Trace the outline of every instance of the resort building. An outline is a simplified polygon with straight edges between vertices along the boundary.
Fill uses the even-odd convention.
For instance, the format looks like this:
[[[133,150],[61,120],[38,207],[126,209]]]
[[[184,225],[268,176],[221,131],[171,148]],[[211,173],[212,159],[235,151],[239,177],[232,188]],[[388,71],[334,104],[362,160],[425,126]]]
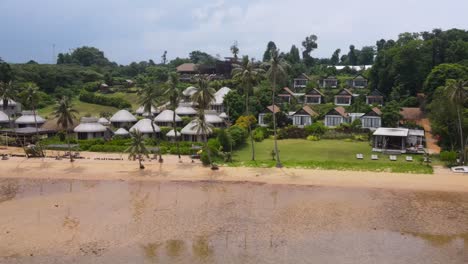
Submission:
[[[197,121],[193,120],[183,128],[182,128],[181,132],[182,138],[183,141],[202,142],[205,136],[207,136],[211,134],[213,129],[209,128],[207,130],[205,135],[199,128]]]
[[[319,84],[321,88],[337,88],[338,86],[338,79],[334,76],[329,76],[319,81]]]
[[[359,75],[354,78],[350,80],[347,81],[348,86],[350,87],[359,89],[366,88],[368,84],[368,80],[361,75]]]
[[[205,118],[206,122],[210,124],[214,127],[224,127],[225,123],[225,121],[214,111],[205,111]]]
[[[324,122],[325,126],[330,127],[336,127],[343,123],[349,123],[350,118],[348,114],[343,107],[340,106],[335,108],[328,112],[325,116]]]
[[[371,111],[362,116],[361,119],[362,128],[366,128],[372,130],[374,130],[380,127],[381,127],[382,123],[381,115],[382,115],[380,108],[374,107]]]
[[[217,91],[214,95],[215,99],[213,103],[211,105],[211,109],[216,111],[216,112],[220,113],[224,112],[224,98],[231,90],[231,89],[227,87],[223,87]]]
[[[175,142],[176,135],[177,133],[177,137],[180,138],[181,136],[181,132],[177,131],[178,132],[173,131],[175,130],[174,129],[170,130],[167,134],[166,132],[166,136],[171,142]]]
[[[268,106],[262,113],[259,113],[258,118],[258,124],[261,126],[267,126],[267,124],[264,119],[267,114],[269,114],[281,112],[281,110],[278,106],[274,105],[270,105],[272,106]]]
[[[278,94],[279,100],[280,98],[281,103],[286,103],[290,104],[294,102],[301,103],[302,103],[305,93],[295,93],[287,87],[284,88],[283,89],[283,93]]]
[[[16,127],[20,128],[29,127],[36,127],[36,123],[37,123],[37,127],[41,127],[45,122],[45,119],[31,111],[22,111],[22,115],[15,120],[15,123]]]
[[[366,103],[369,105],[383,105],[384,99],[383,95],[377,90],[372,90],[370,94],[366,96]]]
[[[80,119],[80,124],[74,128],[74,131],[77,135],[77,139],[81,140],[85,140],[97,138],[102,138],[106,137],[107,132],[107,128],[104,126],[98,123],[98,119],[97,118],[89,117],[84,117]]]
[[[104,126],[110,126],[111,124],[109,120],[103,117],[102,117],[98,119],[98,123]]]
[[[15,115],[21,113],[21,104],[12,100],[8,100],[8,105],[6,108],[4,105],[3,99],[0,98],[0,110],[6,114],[10,116]]]
[[[154,118],[154,122],[159,126],[164,127],[172,127],[173,123],[174,116],[174,111],[170,110],[164,110],[164,111]],[[180,125],[181,124],[183,120],[182,121],[181,117],[176,114],[175,117],[176,125]]]
[[[336,96],[335,94],[334,101],[335,105],[346,106],[347,106],[351,105],[353,94],[347,89],[342,89]]]
[[[304,103],[309,104],[314,104],[312,105],[319,104],[320,104],[324,102],[324,96],[318,89],[314,88],[306,94],[304,96]]]
[[[156,134],[160,132],[161,130],[159,126],[153,123],[152,125],[153,120],[146,118],[138,121],[135,125],[131,127],[129,131],[131,132],[138,131],[145,137],[150,138],[156,133]],[[154,126],[154,131],[153,129]]]
[[[177,107],[175,111],[177,115],[182,117],[183,116],[193,117],[194,116],[198,113],[197,112],[191,105],[191,104],[184,103],[180,103],[178,107]]]
[[[301,74],[293,79],[293,88],[295,91],[299,91],[307,87],[308,83],[310,80],[310,78],[304,73]]]
[[[125,110],[120,110],[111,117],[110,120],[111,124],[116,128],[124,128],[128,130],[131,126],[137,122],[137,121],[136,117],[132,115],[129,111]]]
[[[198,90],[199,89],[193,86],[189,86],[182,92],[183,98],[184,96],[183,101],[186,102],[191,102],[191,98],[193,94],[195,94]]]
[[[2,111],[0,111],[0,127],[6,127],[4,128],[10,127],[10,120],[7,114],[6,114]]]
[[[293,122],[293,125],[303,128],[305,126],[311,125],[313,121],[313,118],[317,117],[319,115],[308,106],[305,106],[291,115],[290,116]]]
[[[156,108],[152,106],[151,107],[151,115],[147,112],[145,112],[144,107],[145,106],[140,106],[135,112],[137,116],[149,117],[150,116],[154,117],[155,116],[159,113],[159,110]]]
[[[114,133],[114,136],[118,136],[125,137],[129,135],[129,133],[126,129],[122,128],[117,129]]]
[[[223,119],[223,120],[227,120],[228,119],[228,115],[224,112],[220,114],[219,117]]]
[[[191,81],[193,76],[198,73],[197,69],[197,65],[193,63],[183,63],[176,68],[177,72],[180,76],[180,81],[185,82],[189,82]]]
[[[424,142],[425,144],[424,131],[422,130],[416,130],[404,128],[389,128],[379,127],[373,134],[373,147],[372,151],[378,152],[391,153],[401,154],[402,153],[424,153]]]

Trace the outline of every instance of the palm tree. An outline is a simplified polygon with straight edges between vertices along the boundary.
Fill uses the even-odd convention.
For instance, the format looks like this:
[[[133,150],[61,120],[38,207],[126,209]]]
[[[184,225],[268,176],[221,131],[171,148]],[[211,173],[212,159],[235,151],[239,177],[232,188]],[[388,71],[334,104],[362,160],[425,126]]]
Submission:
[[[265,64],[268,68],[266,75],[269,79],[272,84],[272,96],[273,118],[274,140],[274,149],[276,156],[276,167],[281,168],[282,166],[280,160],[277,142],[276,120],[275,107],[275,92],[277,88],[276,86],[278,80],[281,80],[287,76],[286,70],[289,66],[285,60],[279,55],[279,49],[272,49],[270,51],[271,59]]]
[[[465,163],[466,159],[465,147],[463,133],[463,117],[462,113],[465,101],[466,101],[467,97],[468,81],[460,80],[450,80],[445,88],[448,93],[449,99],[454,105],[456,109],[458,121],[458,127],[460,139],[460,163],[463,164]]]
[[[36,135],[36,139],[39,140],[39,134],[37,121],[36,114],[36,109],[35,104],[36,106],[36,101],[38,101],[38,90],[39,92],[37,85],[33,83],[28,83],[26,89],[26,100],[30,106],[33,112],[35,125]]]
[[[159,146],[159,141],[157,138],[154,122],[152,114],[152,109],[158,108],[157,107],[157,99],[161,94],[160,90],[156,86],[147,84],[147,85],[142,86],[144,87],[139,91],[138,95],[140,96],[139,99],[139,104],[144,107],[143,112],[148,114],[151,118],[151,125],[152,127],[154,140],[155,140],[158,147],[159,158],[159,162],[163,162],[162,156],[161,153]]]
[[[59,125],[64,130],[65,130],[67,137],[67,141],[70,157],[70,162],[74,162],[71,148],[69,136],[69,130],[73,124],[73,122],[76,118],[77,110],[73,108],[73,106],[69,98],[64,96],[55,105],[53,114],[57,119],[57,125]]]
[[[17,92],[14,88],[11,81],[6,83],[0,81],[0,99],[2,100],[3,104],[3,108],[8,117],[10,128],[14,130],[15,138],[16,139],[17,139],[16,132],[16,128],[15,130],[14,125],[11,121],[11,114],[15,114],[13,113],[9,113],[8,110],[9,102],[17,99]]]
[[[250,116],[249,107],[249,95],[251,94],[253,86],[259,80],[260,74],[264,72],[263,70],[255,67],[252,61],[250,61],[248,56],[243,56],[242,61],[240,65],[236,64],[234,66],[232,73],[233,78],[240,79],[245,97],[245,112],[246,116]],[[252,132],[251,124],[250,121],[248,125],[249,135],[251,140],[252,152],[252,161],[256,160],[255,159],[255,153],[254,142]]]
[[[142,163],[142,156],[147,156],[145,157],[149,158],[149,153],[144,143],[144,141],[143,134],[138,130],[133,130],[129,132],[132,138],[131,145],[124,151],[129,153],[129,159],[138,159],[139,163],[139,167],[140,169],[144,169],[145,168],[143,164]]]
[[[177,86],[179,82],[179,78],[178,74],[174,72],[169,75],[169,78],[167,82],[168,88],[165,93],[169,96],[169,101],[171,110],[173,110],[173,123],[172,121],[173,128],[175,135],[175,140],[179,162],[181,162],[181,158],[179,146],[178,135],[179,135],[177,131],[176,124],[176,112],[175,112],[178,105],[181,97],[181,93]]]
[[[208,158],[212,169],[215,168],[212,163],[210,150],[207,145],[207,135],[210,130],[210,125],[206,122],[205,115],[205,110],[208,109],[212,102],[214,101],[215,97],[214,95],[215,91],[213,88],[209,87],[209,83],[207,79],[201,77],[197,80],[198,88],[197,92],[192,95],[192,101],[197,104],[197,113],[196,124],[197,135],[203,134],[204,147],[207,152]]]

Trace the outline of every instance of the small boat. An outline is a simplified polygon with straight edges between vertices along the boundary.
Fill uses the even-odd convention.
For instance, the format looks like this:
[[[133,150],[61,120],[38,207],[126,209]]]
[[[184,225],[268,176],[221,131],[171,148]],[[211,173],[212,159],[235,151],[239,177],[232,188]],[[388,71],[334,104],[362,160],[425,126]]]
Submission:
[[[452,172],[459,173],[468,173],[468,166],[456,166],[458,167],[453,167],[451,168]]]

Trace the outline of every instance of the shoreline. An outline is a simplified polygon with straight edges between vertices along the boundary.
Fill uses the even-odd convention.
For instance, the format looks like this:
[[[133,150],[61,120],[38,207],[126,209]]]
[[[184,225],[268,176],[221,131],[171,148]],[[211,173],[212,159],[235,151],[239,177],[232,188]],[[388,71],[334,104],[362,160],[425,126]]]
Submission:
[[[275,168],[229,167],[220,167],[218,171],[214,171],[202,166],[199,160],[192,163],[190,157],[182,156],[182,163],[178,162],[177,156],[165,155],[163,165],[154,160],[142,162],[147,169],[139,170],[137,161],[129,161],[126,154],[118,154],[87,152],[79,153],[85,159],[79,159],[71,164],[67,159],[57,160],[50,158],[33,158],[29,159],[18,157],[12,157],[8,160],[0,160],[0,179],[13,178],[40,179],[110,180],[165,181],[184,181],[193,182],[198,181],[247,182],[282,185],[299,185],[359,188],[396,189],[431,191],[460,192],[468,192],[468,175],[452,173],[449,169],[434,166],[434,174],[395,173],[383,172],[332,170],[288,168],[279,169]],[[94,160],[97,158],[123,158],[123,160]],[[0,150],[0,154],[7,151]]]

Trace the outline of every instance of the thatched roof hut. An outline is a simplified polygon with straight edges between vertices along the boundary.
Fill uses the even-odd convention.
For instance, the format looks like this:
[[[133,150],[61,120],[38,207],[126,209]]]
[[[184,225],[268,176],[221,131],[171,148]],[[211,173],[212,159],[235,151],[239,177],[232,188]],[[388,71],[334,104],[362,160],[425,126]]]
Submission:
[[[114,132],[114,135],[121,136],[125,136],[129,135],[129,133],[126,129],[122,128],[120,128]]]
[[[143,134],[153,134],[154,132],[158,133],[161,131],[159,127],[155,124],[153,124],[154,126],[154,130],[153,132],[152,120],[150,119],[145,118],[138,121],[135,125],[131,127],[129,131],[133,131],[137,130],[141,132]]]
[[[74,128],[74,132],[77,133],[93,133],[104,132],[108,129],[107,128],[101,124],[98,123],[98,119],[97,118],[89,117],[84,117],[80,119],[80,124]]]
[[[103,117],[102,117],[98,119],[98,123],[104,126],[107,126],[111,124],[110,121]]]
[[[33,111],[23,111],[21,116],[15,120],[15,124],[20,125],[34,125],[36,122],[40,125],[45,123],[45,119],[38,115],[37,113],[34,115]]]
[[[203,131],[199,131],[197,125],[198,127],[198,124],[196,120],[193,120],[183,128],[182,127],[181,134],[184,135],[203,135]],[[211,134],[212,133],[212,129],[210,128],[207,129],[207,134]]]
[[[6,114],[2,111],[0,111],[0,123],[9,123],[10,120],[9,119],[7,114]]]
[[[113,123],[128,123],[135,122],[137,121],[136,117],[132,115],[129,111],[125,110],[120,110],[114,114],[110,119],[110,122]]]
[[[180,104],[176,109],[175,111],[177,115],[184,116],[192,116],[197,114],[197,111],[189,104]]]
[[[173,121],[173,117],[174,111],[170,110],[165,110],[153,119],[158,125],[166,126],[172,123]],[[182,121],[181,117],[176,114],[175,119],[176,122],[182,122]]]
[[[174,133],[174,129],[170,130],[166,135],[166,137],[175,137],[176,135],[176,133],[177,133],[177,137],[180,137],[181,136],[181,132],[177,132],[179,131],[175,132]]]

